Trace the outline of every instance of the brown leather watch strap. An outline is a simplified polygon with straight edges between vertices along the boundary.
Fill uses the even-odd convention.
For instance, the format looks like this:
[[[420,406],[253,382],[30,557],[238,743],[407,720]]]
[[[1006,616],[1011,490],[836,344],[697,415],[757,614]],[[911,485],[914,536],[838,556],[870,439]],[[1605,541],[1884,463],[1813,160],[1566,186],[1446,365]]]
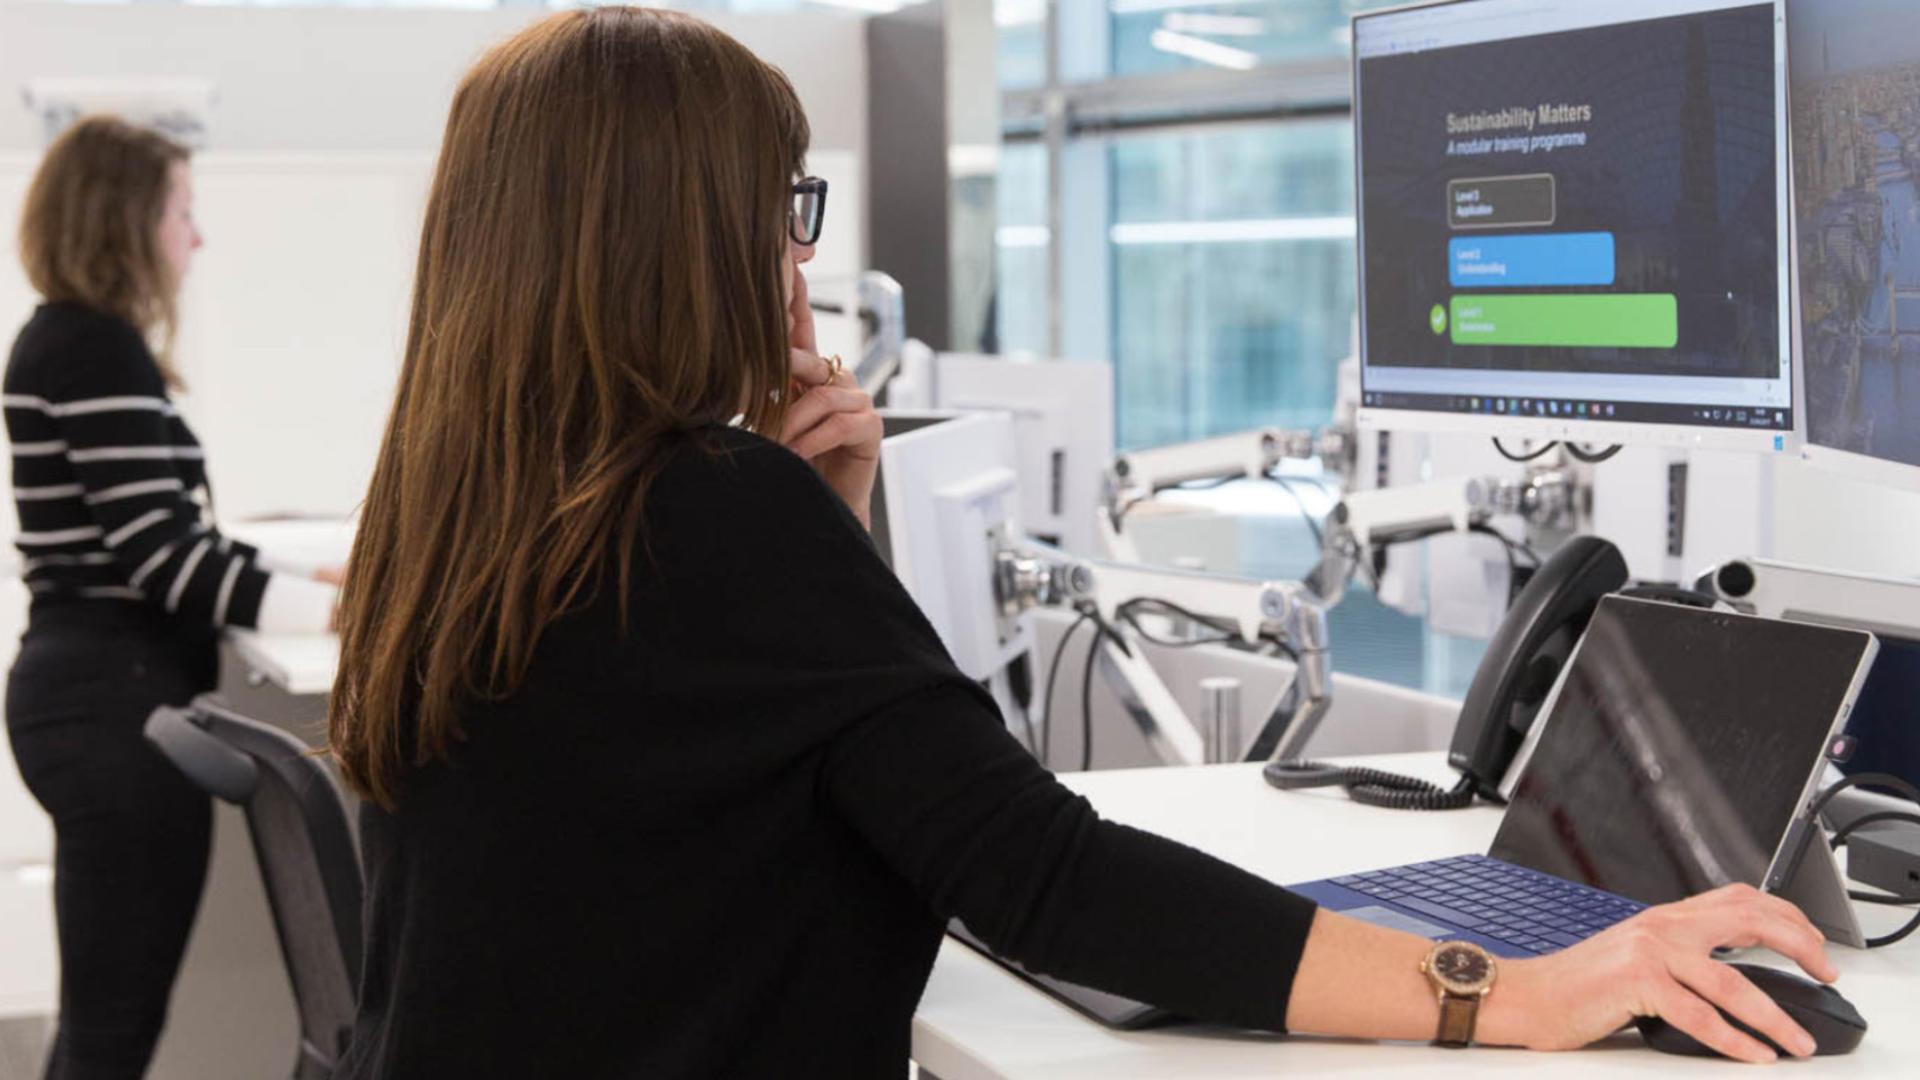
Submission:
[[[1434,1045],[1450,1047],[1465,1047],[1471,1044],[1476,1025],[1478,1009],[1482,999],[1478,995],[1467,997],[1443,993],[1440,997],[1440,1018]]]

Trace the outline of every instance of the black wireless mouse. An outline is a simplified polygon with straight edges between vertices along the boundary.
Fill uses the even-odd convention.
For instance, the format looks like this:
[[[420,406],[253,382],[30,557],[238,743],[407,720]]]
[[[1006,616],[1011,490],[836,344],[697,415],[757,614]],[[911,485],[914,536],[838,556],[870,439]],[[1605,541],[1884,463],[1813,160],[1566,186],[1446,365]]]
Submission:
[[[1739,963],[1729,965],[1740,971],[1815,1039],[1817,1056],[1845,1054],[1855,1050],[1867,1030],[1867,1023],[1854,1006],[1831,987],[1783,970],[1753,964]],[[1649,1047],[1664,1053],[1698,1056],[1722,1056],[1659,1017],[1641,1017],[1635,1022]],[[1783,1058],[1791,1056],[1773,1041],[1720,1010],[1731,1025],[1768,1046]]]

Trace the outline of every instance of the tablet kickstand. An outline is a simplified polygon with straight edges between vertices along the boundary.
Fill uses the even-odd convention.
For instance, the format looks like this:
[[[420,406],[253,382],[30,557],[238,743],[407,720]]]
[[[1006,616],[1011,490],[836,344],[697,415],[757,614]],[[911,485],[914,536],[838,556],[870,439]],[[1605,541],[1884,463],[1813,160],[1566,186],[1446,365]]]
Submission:
[[[1866,941],[1834,853],[1827,843],[1824,830],[1814,827],[1794,830],[1802,835],[1801,850],[1793,855],[1794,869],[1776,893],[1800,908],[1831,942],[1864,949]]]

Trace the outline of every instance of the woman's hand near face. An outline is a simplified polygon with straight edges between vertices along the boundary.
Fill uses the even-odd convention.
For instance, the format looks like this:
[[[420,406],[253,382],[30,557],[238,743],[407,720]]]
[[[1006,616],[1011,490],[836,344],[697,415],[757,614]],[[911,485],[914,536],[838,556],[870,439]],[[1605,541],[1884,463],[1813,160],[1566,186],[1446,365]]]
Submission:
[[[815,467],[865,527],[871,527],[870,504],[879,461],[882,423],[870,396],[855,384],[851,372],[842,370],[836,379],[829,363],[818,355],[814,324],[805,280],[796,267],[790,308],[791,370],[796,395],[788,409],[780,441]]]

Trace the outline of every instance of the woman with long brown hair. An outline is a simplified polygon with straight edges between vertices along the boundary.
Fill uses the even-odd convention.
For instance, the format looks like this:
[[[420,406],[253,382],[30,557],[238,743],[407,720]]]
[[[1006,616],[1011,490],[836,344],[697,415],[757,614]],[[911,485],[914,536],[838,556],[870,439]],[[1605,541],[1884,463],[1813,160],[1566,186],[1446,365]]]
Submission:
[[[1101,820],[1009,738],[989,699],[960,673],[865,535],[880,430],[868,400],[812,351],[800,273],[818,229],[818,183],[801,181],[808,128],[787,79],[711,26],[672,12],[611,7],[553,15],[487,54],[457,90],[425,218],[405,362],[346,582],[330,738],[348,779],[366,798],[362,821],[369,918],[360,1014],[341,1077],[900,1076],[912,1017],[948,916],[1029,967],[1234,1025],[1404,1039],[1431,1037],[1441,1012],[1421,965],[1430,941],[1350,920],[1188,848]],[[1711,1044],[1756,1061],[1768,1053],[1707,1006],[1710,999],[1796,1051],[1812,1048],[1784,1013],[1709,954],[1717,944],[1764,942],[1831,978],[1815,929],[1787,903],[1733,889],[1654,911],[1554,957],[1505,963],[1478,1019],[1479,1041],[1570,1048],[1612,1032],[1635,1013],[1664,1013]]]
[[[135,1078],[143,1075],[165,1018],[170,993],[205,878],[211,822],[210,801],[142,740],[142,725],[155,706],[183,703],[215,684],[217,634],[221,626],[324,631],[336,596],[332,586],[265,568],[254,550],[225,537],[212,525],[202,450],[169,396],[182,385],[171,359],[178,293],[200,239],[193,217],[188,152],[163,136],[105,116],[76,123],[50,146],[28,193],[20,235],[22,263],[43,301],[15,341],[5,373],[4,401],[25,582],[32,596],[26,633],[7,682],[6,723],[16,763],[28,787],[53,818],[56,840],[54,893],[61,965],[60,1015],[47,1075],[51,1078]]]

